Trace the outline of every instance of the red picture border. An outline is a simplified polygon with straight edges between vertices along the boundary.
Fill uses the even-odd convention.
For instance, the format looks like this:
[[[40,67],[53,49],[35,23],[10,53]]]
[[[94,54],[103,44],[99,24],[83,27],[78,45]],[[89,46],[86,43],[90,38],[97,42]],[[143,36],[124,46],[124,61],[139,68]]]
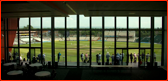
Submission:
[[[1,1],[167,1],[167,4],[168,4],[168,1],[166,0],[1,0],[0,3],[1,6]],[[54,81],[52,80],[24,80],[27,81]],[[129,80],[105,80],[108,81],[131,81]],[[1,80],[1,76],[0,75],[0,80],[3,81],[19,81],[17,80]],[[154,81],[152,80],[133,80],[136,81]],[[73,80],[55,80],[58,81],[75,81]],[[83,81],[99,81],[97,80],[80,80]],[[168,81],[168,79],[166,80],[153,80],[156,81]],[[167,41],[168,39],[168,33],[167,35]],[[1,69],[1,65],[0,64],[0,69]],[[105,81],[103,80],[98,80],[101,81]],[[168,9],[168,5],[167,5],[167,9]],[[167,14],[168,16],[168,12],[167,10]],[[0,12],[0,16],[1,18],[1,14]],[[167,18],[167,22],[168,24],[168,20]],[[168,25],[167,23],[167,27],[168,29]],[[1,53],[1,49],[0,47],[0,51]],[[167,64],[168,66],[168,62],[167,60]],[[167,71],[167,75],[168,77],[168,73]],[[1,7],[0,10],[1,12]],[[1,21],[0,24],[1,26]],[[21,81],[23,80],[18,80]],[[0,57],[1,58],[1,54]],[[1,70],[0,71],[1,74]],[[1,30],[0,32],[1,33]],[[1,35],[0,36],[1,38]],[[1,39],[0,40],[1,42]],[[1,46],[1,43],[0,44]],[[168,44],[167,45],[168,47]],[[168,51],[168,48],[167,49]],[[168,59],[168,56],[167,57]],[[0,61],[1,63],[1,60]],[[167,68],[168,70],[168,67]]]

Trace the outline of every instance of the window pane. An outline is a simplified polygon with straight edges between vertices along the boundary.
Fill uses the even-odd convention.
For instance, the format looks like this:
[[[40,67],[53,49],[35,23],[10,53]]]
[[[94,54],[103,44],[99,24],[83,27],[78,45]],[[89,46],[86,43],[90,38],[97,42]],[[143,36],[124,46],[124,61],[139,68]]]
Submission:
[[[140,35],[141,33],[140,43],[141,41],[140,47],[150,47],[150,33],[151,35],[150,31],[141,31]]]
[[[60,29],[64,29],[65,27],[65,17],[55,17],[54,20],[54,24],[55,28]]]
[[[20,47],[29,47],[29,31],[19,31],[19,37],[20,35],[19,39]],[[31,39],[32,41],[32,38]]]
[[[90,48],[90,40],[89,42],[90,38],[90,31],[79,31],[80,37],[79,36],[80,43],[79,41],[80,45],[80,48]]]
[[[129,39],[127,40],[129,40],[128,44],[129,46],[127,47],[131,48],[134,47],[138,48],[139,46],[139,31],[129,31]]]
[[[60,66],[65,66],[65,49],[55,49],[55,61],[59,63],[58,64]],[[61,55],[59,59],[59,62],[58,61],[58,57],[59,51]]]
[[[102,48],[102,31],[92,31],[92,39],[91,37],[92,41],[92,48]]]
[[[114,29],[114,17],[104,17],[105,21],[104,20],[105,26],[104,25],[105,29]]]
[[[154,29],[162,29],[162,17],[154,17]]]
[[[77,21],[76,23],[77,19],[76,15],[69,15],[69,17],[67,17],[67,29],[76,29],[77,27],[77,23],[76,25]]]
[[[41,29],[41,25],[40,20],[41,22],[40,17],[31,17],[31,29]]]
[[[29,29],[29,18],[20,18],[19,21],[19,29]]]
[[[154,62],[157,62],[157,66],[161,66],[161,59],[162,49],[154,49]],[[156,58],[155,59],[155,57],[156,57]]]
[[[92,17],[92,29],[102,29],[102,17]]]
[[[162,31],[154,31],[154,48],[162,48]]]
[[[77,66],[77,50],[75,49],[67,49],[67,66]]]
[[[102,49],[92,49],[92,60],[91,58],[92,62],[92,65],[97,65],[96,60],[96,54],[98,54],[98,56],[100,52],[100,57],[99,59],[98,57],[98,62],[101,62],[102,65]]]
[[[42,17],[42,29],[51,29],[51,17]]]
[[[105,40],[104,44],[104,48],[114,48],[115,44],[114,46],[115,38],[115,34],[114,36],[115,32],[116,31],[104,31],[104,42]]]
[[[89,24],[90,20],[89,19],[91,18],[87,17],[83,16],[85,15],[79,15],[79,20],[80,18],[79,23],[79,28],[82,29],[89,29],[90,27],[90,22]]]
[[[116,17],[116,28],[119,29],[127,29],[127,18],[125,17]]]
[[[84,63],[84,60],[86,60],[85,55],[87,52],[88,56],[87,60],[88,62],[89,58],[90,49],[80,49],[79,58],[80,66],[89,66],[90,65],[90,61],[89,63]],[[82,52],[84,56],[83,57],[83,62],[81,56]]]
[[[31,43],[31,47],[41,47],[41,31],[31,31],[31,40],[32,38]]]
[[[67,48],[77,48],[77,44],[76,39],[77,41],[76,32],[77,31],[75,31],[69,30],[71,31],[67,31]]]
[[[141,29],[151,29],[151,17],[141,17]]]
[[[51,48],[51,31],[42,31],[43,38],[42,42],[43,40],[43,48]]]
[[[52,57],[51,59],[52,55],[52,51],[51,53],[52,49],[47,49],[43,48],[43,54],[45,54],[45,62],[49,62],[48,61],[52,62]]]
[[[65,31],[55,31],[55,48],[65,48]]]
[[[124,48],[122,47],[126,48],[127,46],[127,31],[116,31],[116,39],[117,43],[116,41],[116,47],[119,48]]]
[[[139,29],[139,17],[129,17],[129,23],[128,21],[129,25],[128,28],[131,29]]]

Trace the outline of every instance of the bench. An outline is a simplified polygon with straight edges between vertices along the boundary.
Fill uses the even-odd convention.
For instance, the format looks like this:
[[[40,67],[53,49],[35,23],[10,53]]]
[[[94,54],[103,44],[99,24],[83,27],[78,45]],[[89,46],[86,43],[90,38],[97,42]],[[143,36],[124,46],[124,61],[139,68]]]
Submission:
[[[131,69],[131,74],[132,72],[132,67],[134,66],[130,65],[91,65],[92,69],[93,72],[93,68],[112,68],[110,67],[121,68],[126,68],[124,67],[128,68],[131,68],[130,71]],[[106,70],[108,69],[104,69]],[[120,69],[116,69],[118,70]]]

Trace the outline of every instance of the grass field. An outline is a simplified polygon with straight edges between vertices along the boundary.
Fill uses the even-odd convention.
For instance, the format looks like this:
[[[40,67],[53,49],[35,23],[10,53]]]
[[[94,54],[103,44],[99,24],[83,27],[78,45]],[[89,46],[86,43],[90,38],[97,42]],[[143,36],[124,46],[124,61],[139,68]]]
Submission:
[[[75,41],[67,41],[67,61],[70,62],[77,62],[77,49],[74,48],[77,48],[77,42]],[[61,56],[60,61],[62,62],[64,61],[62,56],[65,56],[65,42],[63,41],[55,41],[55,54],[56,58],[55,56],[55,61],[57,61],[57,55],[59,51],[61,54]],[[96,55],[97,53],[101,53],[102,55],[102,42],[100,41],[92,41],[92,62],[96,62]],[[46,61],[51,61],[51,54],[52,56],[51,51],[52,51],[51,48],[51,44],[50,42],[47,42],[43,43],[43,53],[47,56],[45,57]],[[89,48],[90,41],[80,41],[80,54],[83,53],[88,53],[89,55],[90,51],[90,46]],[[114,42],[106,41],[105,44],[104,54],[106,54],[108,51],[110,54],[110,55],[114,54]],[[22,58],[26,58],[27,60],[27,52],[30,50],[27,48],[20,48],[20,53],[22,57]],[[159,63],[161,60],[161,49],[154,49],[154,53],[155,52],[157,57],[156,58],[156,59]],[[126,42],[116,42],[116,47],[119,48],[126,48],[127,45]],[[128,47],[131,48],[138,48],[138,43],[129,42]],[[137,53],[135,54],[139,53],[139,49],[129,49],[129,54],[132,53]],[[146,47],[144,48],[149,48],[150,46],[150,44],[146,43],[141,43],[141,48]],[[39,47],[42,45],[39,43],[35,43],[37,44],[31,44],[32,47]],[[154,44],[154,48],[160,48],[162,47],[161,44]],[[40,55],[40,49],[35,49],[35,53],[36,57],[39,53]],[[123,51],[124,53],[124,61],[126,61],[126,60],[125,56],[126,58],[127,51],[125,50]],[[148,53],[151,54],[150,49],[146,49],[145,52],[146,55]],[[122,52],[122,49],[116,49],[116,53],[120,53]],[[23,44],[25,45],[20,45],[20,47],[26,47],[30,46],[27,44]],[[140,49],[140,54],[145,51],[141,50]],[[106,61],[106,57],[104,57],[105,62]],[[14,50],[13,48],[12,52],[12,54]],[[15,51],[18,51],[16,48]],[[32,53],[30,54],[34,54],[34,52]],[[60,49],[61,48],[63,49]],[[81,59],[80,60],[81,62]],[[110,60],[111,62],[111,59]]]

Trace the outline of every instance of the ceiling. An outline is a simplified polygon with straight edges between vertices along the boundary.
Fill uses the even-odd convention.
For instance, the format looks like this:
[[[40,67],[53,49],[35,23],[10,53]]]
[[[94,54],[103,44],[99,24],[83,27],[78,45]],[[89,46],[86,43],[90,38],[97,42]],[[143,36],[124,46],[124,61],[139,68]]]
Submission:
[[[4,17],[49,17],[53,16],[58,17],[62,17],[67,16],[71,14],[82,14],[86,16],[103,16],[101,15],[108,16],[166,16],[167,14],[167,2],[165,1],[69,1],[65,2],[61,1],[2,1],[1,6],[1,16]]]

